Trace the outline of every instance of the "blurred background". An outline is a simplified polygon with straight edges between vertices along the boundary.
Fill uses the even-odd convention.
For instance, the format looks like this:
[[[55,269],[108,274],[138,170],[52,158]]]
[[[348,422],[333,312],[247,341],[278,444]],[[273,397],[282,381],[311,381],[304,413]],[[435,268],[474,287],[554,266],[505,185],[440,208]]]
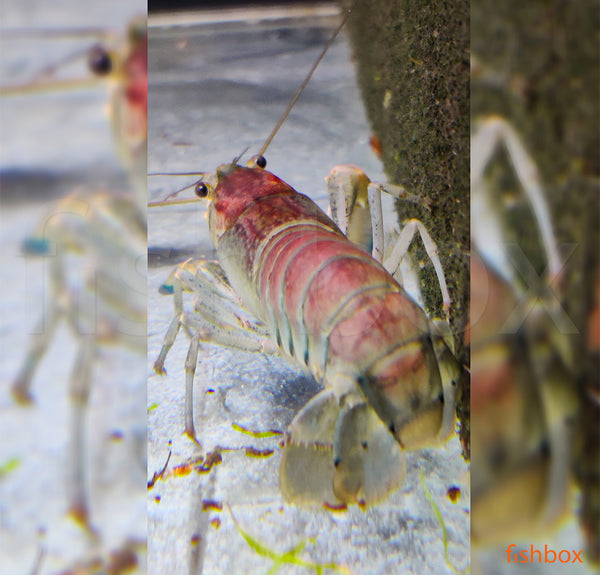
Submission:
[[[597,2],[566,3],[560,2],[498,3],[481,0],[471,3],[471,103],[474,143],[471,154],[472,259],[471,323],[472,425],[472,532],[474,567],[484,573],[597,573],[600,556],[600,428],[598,339],[600,174],[599,56],[600,10]],[[584,564],[535,563],[515,564],[514,553],[530,553],[532,544],[536,549],[581,550]],[[510,565],[505,549],[513,543]]]
[[[131,43],[127,27],[135,15],[142,15],[141,29],[145,35],[145,1],[107,2],[86,6],[68,1],[49,3],[33,1],[2,5],[0,12],[0,230],[2,241],[0,272],[5,291],[0,314],[0,433],[4,439],[0,448],[0,572],[5,573],[69,573],[145,571],[146,525],[145,488],[146,454],[145,369],[145,217],[134,202],[132,178],[121,164],[111,123],[124,93],[125,56]],[[104,46],[112,67],[106,77],[94,77],[87,64],[89,50],[96,45]],[[127,261],[133,267],[129,285],[121,291],[123,307],[114,306],[104,287],[127,277],[118,267]],[[138,182],[145,184],[145,110],[142,133],[120,139],[144,152],[136,157]],[[88,409],[78,409],[72,395],[86,380],[91,383]],[[66,319],[52,332],[49,314],[58,309]],[[47,341],[47,351],[36,364],[36,345]],[[136,89],[146,97],[145,72]],[[62,267],[63,286],[56,280],[59,261]],[[122,348],[124,341],[138,348],[137,353]],[[121,319],[132,329],[122,331]],[[111,234],[123,243],[109,241]],[[95,345],[109,342],[115,346]]]

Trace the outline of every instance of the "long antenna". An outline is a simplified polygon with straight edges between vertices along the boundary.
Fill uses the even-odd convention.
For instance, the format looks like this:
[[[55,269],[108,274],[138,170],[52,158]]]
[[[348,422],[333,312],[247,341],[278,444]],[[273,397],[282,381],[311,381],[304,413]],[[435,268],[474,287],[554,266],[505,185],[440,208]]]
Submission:
[[[360,0],[355,0],[352,4],[346,11],[340,23],[322,50],[319,56],[312,66],[308,74],[299,87],[282,115],[259,151],[258,155],[262,156],[281,127],[309,82],[318,66],[346,23],[350,16],[355,4]],[[198,200],[175,200],[167,201],[195,185],[199,182],[195,182],[177,190],[169,195],[165,200],[154,202],[149,202],[147,207],[156,207],[161,206],[196,202]],[[172,173],[166,172],[161,172],[157,173],[150,173],[149,176],[160,176],[203,175],[203,172]],[[247,150],[246,148],[232,163],[236,163]]]
[[[351,7],[348,8],[341,22],[325,46],[317,59],[313,64],[307,76],[301,84],[274,128],[259,151],[258,155],[262,156],[266,150],[293,108],[302,93],[309,82],[318,66],[330,47],[337,37],[350,16],[355,3],[353,3]]]

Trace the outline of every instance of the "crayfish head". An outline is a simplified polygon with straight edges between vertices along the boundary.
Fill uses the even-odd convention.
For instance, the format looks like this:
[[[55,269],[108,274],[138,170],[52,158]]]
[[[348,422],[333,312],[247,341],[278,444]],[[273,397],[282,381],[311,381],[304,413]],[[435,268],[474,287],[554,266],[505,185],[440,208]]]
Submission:
[[[208,194],[209,199],[213,200],[210,209],[214,213],[209,216],[209,223],[212,219],[211,233],[218,238],[228,230],[236,226],[242,217],[252,217],[246,212],[250,207],[271,196],[292,195],[297,194],[291,187],[269,171],[262,169],[261,165],[267,165],[263,157],[257,157],[254,167],[241,166],[235,163],[223,165],[217,168],[214,181],[206,183],[209,187]],[[264,214],[266,209],[262,208],[259,214]],[[210,186],[214,185],[214,192]]]
[[[241,158],[237,157],[230,163],[220,165],[213,176],[211,183],[214,190],[219,184],[224,184],[227,178],[239,170],[245,171],[243,166],[242,166],[237,163]],[[261,155],[254,155],[249,160],[246,165],[247,168],[255,169],[259,171],[265,168],[267,164],[267,161],[265,157]]]

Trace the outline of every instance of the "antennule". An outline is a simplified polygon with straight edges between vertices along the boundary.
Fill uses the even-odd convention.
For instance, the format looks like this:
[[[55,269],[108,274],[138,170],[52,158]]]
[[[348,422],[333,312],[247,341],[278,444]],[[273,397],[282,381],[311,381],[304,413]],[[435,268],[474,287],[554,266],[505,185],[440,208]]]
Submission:
[[[190,184],[178,189],[170,194],[163,199],[162,204],[167,202],[181,193],[189,189],[194,188],[200,183],[201,183],[204,177],[210,175],[205,173],[197,173],[192,175],[199,175],[203,177]],[[180,173],[176,175],[181,175]]]

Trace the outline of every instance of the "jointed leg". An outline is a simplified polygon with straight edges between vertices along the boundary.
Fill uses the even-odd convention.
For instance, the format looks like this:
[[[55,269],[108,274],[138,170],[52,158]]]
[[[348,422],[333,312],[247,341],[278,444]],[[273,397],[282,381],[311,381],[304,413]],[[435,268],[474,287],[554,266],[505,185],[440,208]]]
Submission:
[[[362,170],[355,166],[347,164],[334,167],[326,179],[330,205],[331,216],[343,233],[353,242],[367,251],[372,252],[374,258],[381,262],[383,258],[383,218],[381,212],[381,190],[394,197],[428,207],[428,202],[415,196],[410,195],[402,186],[387,184],[372,183]]]
[[[482,185],[483,175],[498,145],[503,142],[527,198],[531,206],[540,231],[549,266],[550,278],[558,277],[562,268],[562,263],[557,249],[551,220],[536,164],[528,153],[514,129],[502,118],[495,116],[483,121],[472,138],[471,147],[473,151],[471,158],[471,188],[474,193],[484,193],[485,189]]]
[[[194,426],[193,407],[193,383],[198,357],[199,350],[203,341],[245,351],[275,353],[276,349],[275,345],[261,333],[254,332],[251,327],[245,329],[231,325],[230,326],[211,324],[200,315],[185,312],[177,319],[179,324],[188,327],[194,334],[191,339],[185,364],[185,433],[198,444]],[[164,359],[166,354],[161,349],[161,355]]]
[[[390,255],[383,262],[384,246],[383,213],[381,203],[381,191],[390,194],[396,198],[414,201],[412,197],[407,195],[403,187],[386,184],[371,183],[368,188],[369,203],[371,208],[372,226],[374,239],[373,244],[373,257],[382,262],[384,266],[390,273],[395,274],[407,252],[415,233],[419,232],[426,251],[434,267],[442,295],[445,314],[447,320],[451,302],[437,246],[422,223],[416,219],[412,219],[403,227]]]
[[[72,426],[71,433],[72,449],[70,466],[71,476],[70,486],[72,490],[69,512],[78,522],[87,527],[89,518],[89,508],[85,490],[86,437],[85,416],[91,387],[92,371],[95,352],[95,340],[93,336],[82,337],[81,346],[75,364],[70,383],[69,391],[72,413]]]
[[[20,371],[12,385],[11,392],[16,401],[23,404],[32,402],[32,398],[30,390],[33,377],[40,362],[47,350],[57,326],[63,314],[62,309],[53,302],[51,307],[47,314],[44,314],[38,328],[38,332],[31,336],[30,346]]]
[[[390,256],[384,261],[384,228],[381,196],[383,192],[397,199],[416,203],[429,209],[429,201],[409,194],[402,186],[390,184],[372,183],[359,168],[351,165],[342,165],[334,168],[326,179],[328,187],[332,217],[349,239],[365,249],[369,249],[376,260],[383,263],[387,270],[392,274],[396,273],[415,233],[419,232],[427,253],[434,266],[442,294],[444,308],[447,320],[449,315],[450,299],[437,246],[421,222],[415,219],[409,221],[402,231]]]
[[[22,367],[13,384],[11,392],[16,401],[20,403],[30,403],[32,399],[30,389],[32,381],[38,366],[45,354],[61,319],[67,312],[70,304],[69,295],[65,287],[65,283],[62,257],[56,254],[50,261],[50,267],[49,271],[51,304],[49,309],[44,311],[36,332],[32,336],[28,351]]]
[[[233,292],[222,275],[220,268],[214,270],[206,267],[210,262],[198,260],[187,261],[170,276],[170,282],[175,302],[175,315],[164,338],[163,344],[153,369],[160,374],[165,374],[164,363],[167,355],[174,343],[181,327],[192,336],[185,364],[185,433],[198,444],[194,425],[193,408],[193,385],[199,350],[202,342],[209,342],[246,351],[274,353],[276,348],[269,339],[264,325],[254,319],[234,298]],[[194,292],[194,313],[183,310],[183,291]]]
[[[184,413],[185,421],[185,434],[196,443],[199,445],[195,430],[193,414],[193,386],[195,373],[198,359],[199,343],[202,333],[199,331],[192,337],[186,358],[185,365],[185,409]]]
[[[423,242],[426,251],[434,267],[442,295],[443,301],[443,308],[448,319],[449,310],[451,302],[443,270],[439,256],[437,245],[431,237],[422,223],[416,219],[411,219],[402,229],[390,256],[384,261],[384,265],[392,274],[399,267],[402,260],[405,256],[407,252],[414,235],[418,232]]]

